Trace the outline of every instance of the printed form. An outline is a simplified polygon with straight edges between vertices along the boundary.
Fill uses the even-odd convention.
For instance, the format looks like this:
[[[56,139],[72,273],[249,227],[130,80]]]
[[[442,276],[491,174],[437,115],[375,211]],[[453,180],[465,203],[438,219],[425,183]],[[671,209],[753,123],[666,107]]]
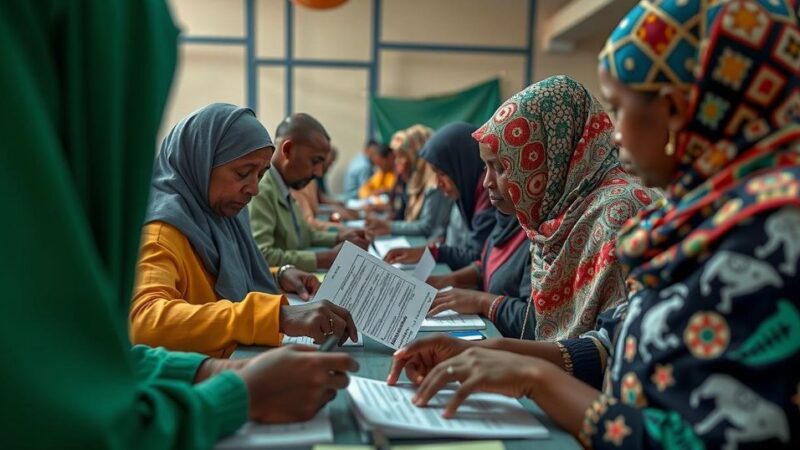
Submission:
[[[515,399],[496,394],[480,393],[470,395],[459,408],[454,418],[446,419],[441,415],[454,392],[455,385],[448,386],[431,399],[428,407],[417,407],[410,401],[417,389],[409,383],[390,386],[383,381],[351,376],[347,390],[356,413],[356,417],[361,427],[368,430],[377,425],[388,437],[401,438],[453,437],[465,439],[475,438],[509,439],[518,438],[544,438],[548,436],[548,431],[538,420]]]
[[[234,434],[218,442],[214,448],[218,450],[249,449],[257,449],[268,448],[283,449],[287,447],[306,446],[321,443],[331,443],[334,439],[332,426],[327,412],[324,407],[311,421],[282,424],[267,425],[248,421]]]
[[[351,314],[359,331],[381,343],[395,349],[405,346],[414,338],[425,317],[436,294],[436,289],[414,277],[375,258],[350,242],[345,242],[315,297],[319,299],[326,299],[347,309]]]

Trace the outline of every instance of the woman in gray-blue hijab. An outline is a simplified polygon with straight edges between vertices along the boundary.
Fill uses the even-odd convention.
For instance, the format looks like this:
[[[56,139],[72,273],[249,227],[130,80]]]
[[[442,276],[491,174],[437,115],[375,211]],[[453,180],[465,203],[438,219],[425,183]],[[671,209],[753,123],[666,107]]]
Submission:
[[[269,168],[274,146],[268,133],[250,109],[216,102],[194,112],[179,122],[164,140],[155,163],[130,316],[132,340],[136,343],[162,346],[176,350],[195,351],[215,356],[228,356],[238,344],[281,345],[281,333],[310,336],[321,342],[328,335],[335,334],[344,340],[355,328],[347,311],[327,302],[291,307],[279,293],[271,272],[251,235],[246,205],[258,192],[258,182]],[[285,291],[296,292],[307,298],[316,292],[320,282],[314,276],[290,267],[278,271],[281,286]]]

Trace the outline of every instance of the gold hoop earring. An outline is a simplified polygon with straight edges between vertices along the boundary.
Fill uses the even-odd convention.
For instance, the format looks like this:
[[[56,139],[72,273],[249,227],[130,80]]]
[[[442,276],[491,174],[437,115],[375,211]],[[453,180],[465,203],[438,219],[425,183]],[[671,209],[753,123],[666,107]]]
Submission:
[[[669,156],[675,155],[674,154],[676,150],[676,140],[675,133],[671,131],[669,133],[668,142],[665,147],[665,154]]]

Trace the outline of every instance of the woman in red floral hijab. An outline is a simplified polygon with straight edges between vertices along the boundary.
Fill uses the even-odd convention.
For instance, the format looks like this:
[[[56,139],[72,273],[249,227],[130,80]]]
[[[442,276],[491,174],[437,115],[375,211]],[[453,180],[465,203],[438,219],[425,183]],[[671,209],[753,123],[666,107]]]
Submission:
[[[531,242],[531,303],[535,321],[535,339],[551,341],[575,337],[594,328],[598,315],[603,311],[624,301],[627,294],[624,277],[615,255],[616,234],[624,223],[652,201],[649,193],[621,167],[616,146],[612,140],[613,127],[609,118],[600,105],[582,85],[568,77],[558,76],[543,80],[516,94],[503,104],[491,119],[473,134],[480,143],[498,179],[509,193],[516,210],[516,216]]]

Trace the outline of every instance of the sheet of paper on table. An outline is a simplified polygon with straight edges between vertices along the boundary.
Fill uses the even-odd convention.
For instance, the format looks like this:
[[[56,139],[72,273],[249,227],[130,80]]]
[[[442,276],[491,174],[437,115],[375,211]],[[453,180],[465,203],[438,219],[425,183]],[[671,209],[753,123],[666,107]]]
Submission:
[[[407,344],[415,337],[436,294],[436,289],[406,273],[389,265],[349,242],[345,242],[315,297],[328,299],[334,303],[347,309],[353,317],[357,327],[362,333],[387,346],[397,349]]]
[[[400,236],[398,237],[380,237],[375,239],[368,250],[370,254],[382,260],[389,251],[395,248],[410,248],[411,244],[406,237]],[[415,268],[417,264],[413,263],[394,263],[393,266],[402,270],[410,270]]]
[[[372,196],[366,199],[348,199],[345,203],[346,208],[359,210],[364,208],[368,205],[380,205],[388,203],[390,199],[388,195],[383,194],[376,196]]]
[[[334,438],[332,426],[327,412],[324,408],[311,421],[286,424],[267,425],[253,422],[247,422],[234,434],[218,442],[214,450],[257,449],[283,449],[288,447],[307,446],[324,443],[332,443]]]
[[[473,314],[460,314],[452,310],[447,310],[439,313],[432,317],[425,318],[420,328],[420,331],[450,331],[471,330],[486,329],[486,324],[480,316]]]
[[[390,386],[384,381],[351,376],[347,389],[357,421],[362,429],[369,430],[377,425],[388,438],[424,438],[443,437],[504,439],[525,438],[529,439],[544,438],[548,436],[548,430],[528,411],[515,399],[496,394],[480,393],[470,395],[459,408],[455,418],[444,419],[441,414],[454,393],[456,385],[447,386],[433,397],[427,407],[421,408],[412,404],[411,400],[417,388],[409,383]]]
[[[445,310],[432,317],[426,317],[421,326],[419,331],[427,331],[431,332],[440,331],[451,331],[474,330],[485,329],[486,325],[482,318],[478,315],[474,314],[460,314],[452,310]],[[426,281],[430,273],[426,274],[420,273],[418,278]],[[439,293],[443,293],[453,289],[451,285],[439,290]],[[426,255],[427,253],[432,261],[433,259],[426,248]],[[425,254],[421,260],[425,259]]]

